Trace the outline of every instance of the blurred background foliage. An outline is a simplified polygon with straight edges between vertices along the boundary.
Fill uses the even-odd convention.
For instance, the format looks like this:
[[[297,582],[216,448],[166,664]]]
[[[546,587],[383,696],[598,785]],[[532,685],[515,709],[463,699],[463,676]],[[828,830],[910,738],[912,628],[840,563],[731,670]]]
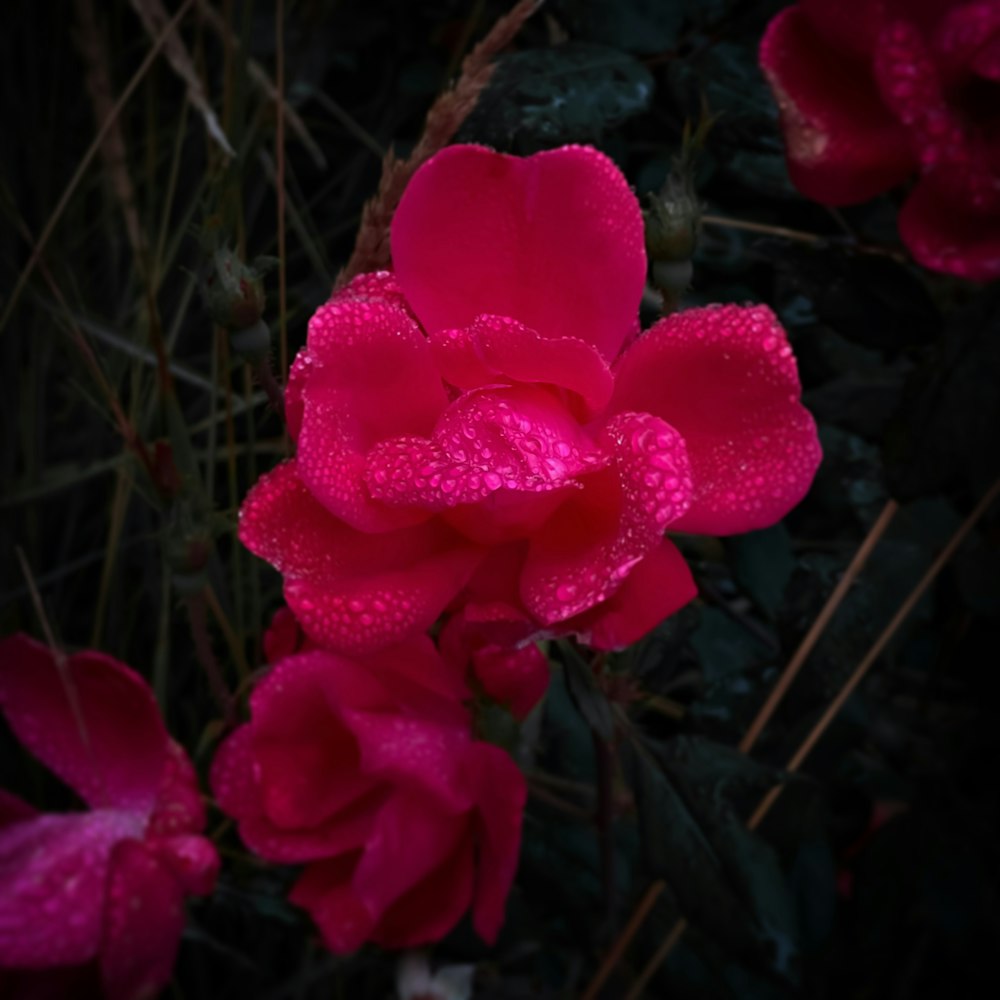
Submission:
[[[693,998],[984,996],[997,987],[997,703],[991,685],[1000,644],[1000,516],[993,510],[959,550],[753,834],[744,821],[947,539],[1000,473],[1000,291],[925,272],[907,262],[894,229],[900,193],[836,212],[801,199],[787,179],[775,106],[756,65],[756,46],[778,0],[548,0],[510,47],[458,138],[522,154],[568,142],[596,143],[618,162],[642,198],[661,189],[682,149],[684,129],[711,122],[692,170],[703,218],[683,303],[764,301],[776,308],[794,343],[809,405],[819,422],[826,456],[810,497],[780,526],[726,541],[680,538],[700,583],[702,596],[633,649],[594,664],[570,644],[554,645],[551,694],[517,739],[533,791],[519,876],[499,946],[489,953],[464,926],[434,951],[440,961],[480,961],[476,996],[495,999],[578,996],[640,897],[656,878],[667,884],[601,995],[623,997],[682,914],[690,924],[642,995]],[[284,9],[285,150],[276,152],[276,4],[213,0],[191,2],[180,25],[187,82],[161,53],[144,72],[161,5],[138,0],[50,5],[13,0],[5,8],[0,199],[2,495],[0,502],[0,625],[39,632],[13,547],[21,546],[60,642],[102,647],[150,677],[172,730],[205,769],[227,713],[201,669],[191,626],[203,621],[226,687],[241,699],[261,659],[260,634],[280,600],[280,579],[235,543],[235,511],[250,482],[286,454],[286,440],[259,381],[214,324],[199,293],[222,246],[247,259],[279,255],[277,177],[284,173],[284,265],[263,278],[278,371],[304,341],[306,318],[330,294],[390,146],[405,156],[419,135],[425,113],[472,45],[509,6],[496,0],[285,0]],[[211,817],[228,866],[215,898],[192,906],[172,998],[389,997],[393,962],[373,948],[347,959],[326,955],[307,922],[281,898],[293,874],[254,862],[216,812]],[[735,747],[890,496],[902,506],[750,757]],[[69,801],[1,732],[0,783],[56,808]],[[85,341],[142,446],[125,448],[105,392],[79,349]],[[106,114],[139,73],[110,141],[84,158]],[[280,346],[280,284],[285,284],[287,349]]]

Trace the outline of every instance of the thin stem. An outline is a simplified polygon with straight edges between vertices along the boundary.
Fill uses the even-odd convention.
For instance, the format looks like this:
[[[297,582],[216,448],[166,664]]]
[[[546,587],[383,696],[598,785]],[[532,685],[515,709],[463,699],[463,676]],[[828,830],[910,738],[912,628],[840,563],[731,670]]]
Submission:
[[[185,0],[155,40],[147,55],[119,97],[89,146],[33,248],[28,261],[21,273],[0,317],[0,332],[5,328],[21,294],[71,199],[87,170],[128,101],[148,71],[159,52],[192,5],[195,0]]]
[[[648,888],[623,929],[602,962],[597,972],[581,996],[581,1000],[595,1000],[599,992],[619,962],[665,888],[665,883],[661,880],[656,880]]]
[[[255,376],[266,394],[270,405],[280,419],[284,422],[284,400],[283,391],[273,372],[270,357],[263,357],[254,367]]]
[[[872,551],[887,529],[898,510],[898,504],[891,498],[886,504],[828,599],[790,660],[782,675],[739,744],[739,749],[745,753],[749,753],[769,721],[825,629],[865,565]]]
[[[608,922],[613,923],[616,906],[616,876],[614,850],[614,777],[615,763],[613,745],[595,732],[592,735],[597,767],[597,775],[598,779],[596,821],[601,862],[602,876]]]
[[[206,609],[207,603],[203,592],[188,596],[185,602],[187,607],[196,657],[204,669],[212,696],[228,728],[234,726],[237,720],[233,699],[226,685],[212,647],[208,629]]]
[[[279,290],[279,361],[282,382],[287,378],[288,366],[286,265],[285,255],[285,115],[284,91],[285,87],[284,20],[284,0],[277,0],[275,18],[276,58],[276,76],[275,80],[276,94],[275,106],[276,122],[275,157],[276,163],[277,219],[277,243]]]
[[[987,511],[1000,494],[1000,479],[991,487],[956,531],[881,633],[808,735],[786,764],[785,771],[796,772],[850,696],[895,635],[900,627],[979,520]],[[687,925],[686,919],[681,918],[676,923],[660,947],[647,963],[626,1000],[636,1000],[642,989],[679,941]],[[776,785],[764,796],[747,822],[748,829],[756,830],[782,792],[784,785]]]

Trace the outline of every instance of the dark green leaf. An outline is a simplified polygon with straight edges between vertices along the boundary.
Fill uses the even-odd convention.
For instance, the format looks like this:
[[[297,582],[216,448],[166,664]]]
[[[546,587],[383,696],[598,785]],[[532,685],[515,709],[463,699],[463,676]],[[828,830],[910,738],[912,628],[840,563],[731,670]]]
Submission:
[[[581,716],[586,720],[591,730],[603,740],[611,740],[614,730],[614,721],[610,706],[604,694],[599,688],[592,668],[567,642],[562,647],[564,654],[564,673],[568,692]]]
[[[682,5],[670,0],[565,0],[562,4],[577,35],[609,45],[643,54],[659,53],[675,45],[677,33],[684,16]]]
[[[645,859],[651,873],[664,878],[677,897],[684,914],[733,953],[788,979],[794,979],[797,951],[794,908],[776,857],[770,848],[747,831],[742,820],[723,793],[729,783],[749,777],[740,773],[741,768],[755,772],[759,765],[735,762],[733,750],[688,742],[674,752],[654,756],[650,746],[633,741],[623,755],[634,782]]]
[[[783,524],[779,523],[773,527],[739,536],[732,542],[734,571],[738,581],[743,585],[761,608],[773,616],[783,601],[785,589],[795,566],[789,534]]]

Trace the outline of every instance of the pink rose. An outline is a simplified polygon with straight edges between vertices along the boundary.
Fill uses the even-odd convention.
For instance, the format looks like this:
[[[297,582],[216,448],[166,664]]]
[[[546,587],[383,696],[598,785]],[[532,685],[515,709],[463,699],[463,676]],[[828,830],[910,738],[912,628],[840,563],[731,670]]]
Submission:
[[[237,820],[241,837],[250,849],[270,861],[306,865],[289,898],[311,913],[330,950],[346,954],[368,940],[392,948],[413,946],[441,939],[470,907],[477,932],[490,943],[498,932],[517,863],[526,786],[520,771],[504,750],[472,739],[470,715],[460,701],[469,695],[461,676],[439,657],[430,639],[421,637],[362,659],[349,659],[317,649],[278,662],[251,695],[251,721],[237,729],[220,748],[212,768],[212,785],[220,807]]]
[[[315,643],[348,653],[375,650],[429,628],[448,606],[468,606],[469,619],[517,622],[517,639],[573,631],[600,649],[625,646],[695,596],[694,580],[664,529],[727,534],[771,525],[802,498],[821,458],[813,420],[802,406],[796,366],[783,329],[765,306],[692,309],[663,320],[635,341],[646,268],[641,210],[624,177],[609,159],[590,147],[567,147],[520,159],[469,145],[443,150],[415,174],[391,226],[394,273],[362,274],[315,313],[289,381],[285,407],[298,455],[258,481],[241,509],[240,538],[284,574],[287,603]]]
[[[1000,5],[994,0],[804,0],[773,19],[761,44],[760,59],[781,110],[791,179],[806,196],[833,206],[865,201],[916,174],[920,176],[899,213],[899,231],[916,260],[929,268],[980,281],[1000,278],[1000,130],[996,113],[1000,97]]]
[[[180,747],[169,739],[148,684],[126,665],[92,650],[67,657],[61,666],[47,647],[21,634],[0,641],[0,709],[18,740],[82,798],[89,810],[75,813],[39,813],[14,795],[0,790],[0,991],[4,994],[83,996],[87,988],[99,989],[112,1000],[149,997],[169,980],[184,923],[184,895],[210,893],[217,875],[218,857],[213,844],[201,834],[206,819],[192,765]]]

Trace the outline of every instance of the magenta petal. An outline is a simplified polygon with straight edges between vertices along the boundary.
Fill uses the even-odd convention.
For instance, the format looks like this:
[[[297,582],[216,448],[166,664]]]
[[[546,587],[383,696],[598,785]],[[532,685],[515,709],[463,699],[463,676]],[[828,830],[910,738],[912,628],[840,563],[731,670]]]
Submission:
[[[171,739],[168,744],[167,762],[162,775],[155,808],[148,825],[147,831],[150,836],[167,836],[190,833],[201,833],[205,825],[205,812],[196,773],[184,750]]]
[[[307,867],[294,886],[289,897],[291,902],[307,910],[318,927],[328,948],[336,954],[348,954],[358,949],[371,935],[376,918],[362,901],[351,884],[356,855],[351,855],[313,864]]]
[[[421,717],[408,717],[397,714],[379,714],[363,712],[348,712],[346,720],[357,738],[361,751],[361,772],[367,776],[400,785],[420,788],[434,798],[437,809],[458,812],[468,808],[471,803],[456,783],[458,759],[470,741],[471,721],[466,714],[463,726],[452,722],[430,721]]]
[[[295,363],[310,368],[302,377],[301,395],[303,408],[297,443],[297,470],[302,481],[320,503],[351,526],[366,531],[382,531],[424,519],[418,511],[403,515],[372,502],[363,484],[366,451],[381,440],[403,434],[428,434],[447,400],[426,339],[407,310],[383,298],[358,296],[351,285],[318,310],[310,321],[304,359]]]
[[[336,518],[312,498],[297,476],[294,460],[279,466],[256,483],[241,509],[240,538],[251,551],[272,563],[285,575],[285,600],[311,640],[336,650],[366,652],[382,648],[429,627],[466,582],[481,558],[481,551],[464,540],[444,524],[433,522],[376,534],[359,533]]]
[[[619,360],[612,410],[644,410],[659,415],[682,434],[690,457],[694,494],[690,509],[673,523],[672,530],[725,535],[757,529],[775,523],[804,497],[822,458],[814,421],[800,402],[800,387],[795,360],[783,329],[769,308],[728,305],[687,310],[660,321]]]
[[[522,647],[508,648],[493,645],[482,648],[472,654],[473,672],[487,695],[501,704],[507,705],[515,718],[524,719],[544,695],[550,680],[550,670],[547,658],[533,643]]]
[[[932,174],[918,182],[901,209],[898,219],[900,234],[915,260],[926,267],[975,281],[991,281],[1000,278],[1000,206],[990,212],[959,201],[942,193],[937,176]]]
[[[85,652],[66,658],[64,671],[60,671],[53,653],[44,645],[22,634],[0,640],[0,708],[21,743],[93,807],[108,806],[145,812],[152,808],[166,761],[168,738],[154,698],[146,682],[127,666],[101,653]]]
[[[663,620],[677,611],[697,596],[697,588],[689,568],[682,555],[669,539],[665,539],[632,569],[621,588],[606,601],[580,616],[563,623],[561,627],[578,635],[581,641],[596,650],[620,650],[636,642]]]
[[[0,788],[0,831],[10,824],[33,818],[38,815],[38,811],[33,807],[15,795]]]
[[[467,329],[437,331],[429,338],[433,352],[444,379],[461,389],[472,389],[506,381],[518,383],[546,383],[566,389],[571,395],[570,402],[575,403],[582,419],[586,420],[603,411],[613,391],[613,380],[606,361],[592,345],[576,338],[548,339],[509,317],[482,315]]]
[[[0,967],[26,967],[81,963],[95,957],[100,946],[105,887],[112,850],[120,840],[141,836],[144,819],[133,813],[104,809],[86,813],[64,815],[48,814],[6,826],[0,832]]]
[[[602,436],[604,449],[614,457],[614,467],[588,477],[583,490],[568,500],[532,540],[521,576],[521,596],[527,609],[546,626],[580,613],[599,603],[620,586],[634,565],[660,542],[665,528],[684,514],[691,500],[691,476],[685,442],[674,429],[658,417],[645,413],[622,413],[612,418]]]
[[[220,866],[220,859],[214,844],[205,836],[179,835],[152,840],[147,837],[146,844],[172,873],[180,884],[185,894],[203,896],[211,893],[216,883]]]
[[[409,948],[438,941],[450,931],[468,908],[473,894],[475,857],[472,839],[467,837],[460,841],[435,870],[430,873],[391,906],[382,916],[372,935],[373,941],[386,948]]]
[[[456,850],[468,827],[467,817],[442,811],[436,801],[415,789],[397,792],[381,809],[353,878],[354,889],[371,912],[381,914],[438,867]],[[471,895],[471,879],[470,892],[462,908],[468,906]]]
[[[808,197],[827,204],[845,204],[863,201],[895,185],[912,171],[917,161],[905,129],[883,105],[868,62],[832,47],[829,39],[818,31],[803,9],[795,5],[783,11],[770,22],[760,47],[760,62],[780,108],[790,175],[797,188]]]
[[[393,264],[403,291],[428,333],[466,327],[484,313],[510,317],[548,338],[573,337],[589,343],[611,360],[634,324],[644,284],[646,267],[642,218],[638,204],[619,168],[594,148],[569,146],[523,158],[498,154],[482,147],[457,145],[446,148],[423,165],[408,184],[394,217],[391,235]]]
[[[384,442],[370,453],[368,481],[372,494],[390,504],[416,505],[438,511],[482,501],[501,491],[509,493],[549,493],[562,487],[578,485],[577,476],[602,465],[602,457],[558,399],[546,389],[521,385],[468,392],[455,401],[441,417],[431,439],[400,438]]]
[[[170,979],[184,924],[183,895],[179,881],[141,842],[127,841],[117,846],[112,859],[101,959],[103,981],[109,1000],[144,1000],[155,995]]]
[[[498,747],[483,743],[475,743],[462,761],[467,778],[478,793],[478,820],[479,852],[473,915],[473,922],[478,934],[489,944],[494,943],[503,922],[506,902],[518,866],[523,814],[527,796],[527,786],[523,775],[509,755]]]

